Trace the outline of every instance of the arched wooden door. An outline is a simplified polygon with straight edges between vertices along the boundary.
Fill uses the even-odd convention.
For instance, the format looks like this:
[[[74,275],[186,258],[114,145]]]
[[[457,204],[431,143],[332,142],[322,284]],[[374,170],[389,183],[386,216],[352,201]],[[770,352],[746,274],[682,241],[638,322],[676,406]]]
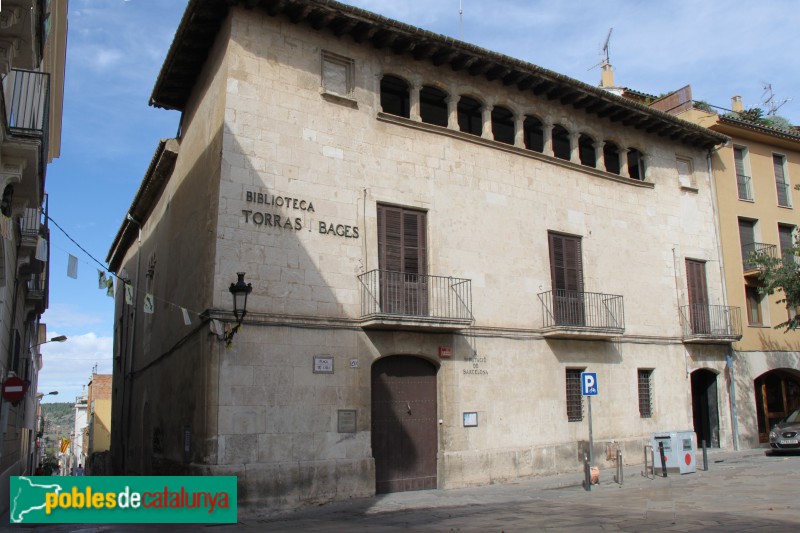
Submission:
[[[393,356],[377,360],[372,367],[372,410],[371,417],[372,451],[375,462],[376,480],[376,492],[383,493],[437,488],[437,458],[438,444],[436,367],[429,362],[419,358],[407,356]]]
[[[766,372],[754,380],[754,385],[759,436],[760,442],[769,442],[768,436],[770,429],[788,415],[800,405],[800,379],[798,379],[796,371],[790,371],[778,369]]]

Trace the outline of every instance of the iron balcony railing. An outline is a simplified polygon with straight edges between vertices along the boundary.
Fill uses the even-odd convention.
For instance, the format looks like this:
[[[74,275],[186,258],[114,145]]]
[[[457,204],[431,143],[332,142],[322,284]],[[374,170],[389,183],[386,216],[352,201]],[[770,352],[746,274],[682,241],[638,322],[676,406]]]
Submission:
[[[44,299],[48,286],[46,276],[43,274],[37,274],[31,279],[27,281],[28,297],[32,299]]]
[[[742,200],[753,200],[752,190],[751,185],[752,178],[749,176],[737,174],[737,178],[738,198]]]
[[[704,338],[726,340],[738,340],[741,336],[741,313],[740,308],[720,305],[691,304],[680,307],[683,338],[688,339]]]
[[[560,327],[593,329],[619,333],[625,332],[623,297],[619,295],[563,290],[551,290],[537,295],[542,303],[543,317],[543,325],[544,329]]]
[[[754,256],[763,255],[773,258],[777,257],[777,246],[775,245],[753,242],[741,246],[743,266],[745,272],[761,269],[760,265],[754,260]]]
[[[436,318],[446,320],[473,320],[472,307],[471,280],[449,277],[426,275],[384,270],[373,270],[358,276],[361,286],[361,317],[380,315],[391,315]]]
[[[49,146],[49,74],[45,73],[18,69],[11,69],[9,73],[2,78],[2,92],[3,106],[5,113],[7,130],[11,136],[32,137],[41,139],[40,150],[41,154],[40,161],[42,173],[46,167],[46,162]]]

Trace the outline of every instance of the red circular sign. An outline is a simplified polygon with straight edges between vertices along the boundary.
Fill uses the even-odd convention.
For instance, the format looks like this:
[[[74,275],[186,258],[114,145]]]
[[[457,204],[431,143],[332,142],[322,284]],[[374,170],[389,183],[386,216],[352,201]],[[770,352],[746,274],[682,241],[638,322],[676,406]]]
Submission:
[[[691,464],[691,456],[688,452],[685,456],[685,462],[687,466]]]
[[[27,385],[22,379],[16,376],[13,376],[6,379],[2,386],[2,395],[4,399],[12,403],[17,403],[23,398],[27,390]]]

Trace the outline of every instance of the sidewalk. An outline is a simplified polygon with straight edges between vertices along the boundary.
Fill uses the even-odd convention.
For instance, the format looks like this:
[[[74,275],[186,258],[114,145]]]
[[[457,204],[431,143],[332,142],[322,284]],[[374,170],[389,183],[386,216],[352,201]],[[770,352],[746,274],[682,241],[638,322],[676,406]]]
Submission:
[[[42,532],[168,531],[175,533],[202,531],[213,533],[240,531],[296,532],[301,531],[327,532],[364,531],[383,533],[400,531],[521,532],[541,531],[564,532],[624,531],[629,532],[674,531],[800,532],[800,456],[766,456],[763,449],[740,452],[709,451],[709,471],[702,471],[702,454],[698,453],[698,472],[691,474],[671,474],[666,478],[647,479],[641,475],[642,465],[624,468],[624,485],[613,483],[613,470],[602,470],[600,483],[587,492],[582,488],[582,472],[464,489],[418,491],[381,495],[368,499],[339,502],[286,514],[261,517],[240,512],[240,522],[235,525],[70,525],[27,527]]]

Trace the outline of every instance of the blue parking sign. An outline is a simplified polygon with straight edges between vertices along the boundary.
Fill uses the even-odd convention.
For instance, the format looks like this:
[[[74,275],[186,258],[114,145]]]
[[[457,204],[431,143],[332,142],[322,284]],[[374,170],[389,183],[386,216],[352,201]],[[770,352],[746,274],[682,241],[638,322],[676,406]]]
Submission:
[[[598,392],[597,373],[583,372],[581,374],[581,396],[596,396]]]

